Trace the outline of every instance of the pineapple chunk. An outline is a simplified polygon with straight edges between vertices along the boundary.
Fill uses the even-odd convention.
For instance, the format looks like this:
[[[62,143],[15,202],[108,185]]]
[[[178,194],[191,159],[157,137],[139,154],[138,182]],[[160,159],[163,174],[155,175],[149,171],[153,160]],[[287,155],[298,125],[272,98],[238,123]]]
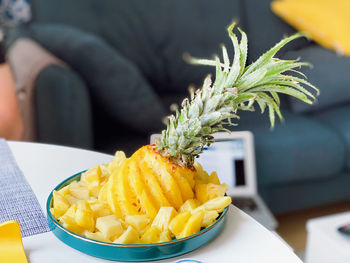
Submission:
[[[191,216],[191,214],[189,211],[185,211],[185,212],[180,213],[172,219],[170,225],[169,223],[169,228],[172,233],[176,236],[179,236],[180,234],[183,230],[188,220]]]
[[[145,231],[141,237],[141,243],[146,244],[156,243],[159,242],[161,231],[157,226],[151,225],[145,230]]]
[[[131,244],[140,243],[139,236],[137,232],[133,227],[129,226],[125,232],[119,237],[113,241],[113,243],[124,244]]]
[[[121,222],[117,219],[115,215],[110,215],[108,216],[100,217],[96,219],[96,227],[102,234],[105,239],[112,240],[120,236],[124,231]]]
[[[111,215],[111,211],[110,211],[108,206],[107,204],[96,201],[96,202],[90,204],[90,206],[94,214],[95,218],[102,217],[109,215]]]
[[[96,233],[89,231],[84,231],[82,234],[86,237],[90,239],[96,240],[104,242],[111,242],[110,240],[106,239],[102,233],[103,232],[94,232]]]
[[[201,225],[201,226],[206,228],[207,227],[214,223],[216,220],[216,219],[219,215],[220,214],[216,211],[204,211],[204,214],[203,219]]]
[[[60,193],[56,191],[53,191],[53,215],[57,218],[61,216],[67,211],[70,206],[70,204],[66,198]]]
[[[71,205],[75,204],[80,200],[78,199],[73,196],[69,194],[66,194],[65,197],[70,204]]]
[[[98,195],[98,200],[101,202],[106,202],[107,204],[108,200],[107,196],[108,194],[108,182],[106,183],[101,187],[99,192]]]
[[[185,212],[186,211],[191,212],[200,205],[199,201],[195,199],[189,199],[180,207],[179,211],[181,212]]]
[[[77,209],[77,205],[75,204],[68,209],[64,215],[59,218],[59,222],[66,228],[71,231],[78,234],[82,233],[84,230],[85,229],[78,225],[75,219],[75,217]]]
[[[162,231],[160,234],[158,243],[159,242],[166,242],[171,240],[172,238],[171,239],[171,234],[169,230],[165,230],[167,231]]]
[[[157,216],[155,218],[152,223],[153,226],[156,226],[162,231],[168,230],[169,225],[171,221],[176,215],[177,211],[173,208],[175,207],[161,207],[158,212]]]
[[[216,172],[215,171],[210,174],[209,178],[208,182],[214,184],[220,185],[220,181]]]
[[[211,183],[207,183],[209,184],[197,184],[195,187],[196,197],[202,204],[209,200],[213,199],[214,198],[224,196],[227,189],[227,185],[225,184],[219,185]]]
[[[122,162],[123,162],[127,159],[125,153],[122,151],[116,151],[115,155],[112,161],[107,165],[111,175],[114,172],[121,166]]]
[[[95,182],[99,182],[102,174],[101,167],[99,165],[95,165],[87,171],[83,173],[81,177],[81,181],[83,181],[87,183],[88,184]]]
[[[71,193],[71,195],[78,199],[82,200],[86,200],[89,199],[89,191],[87,187],[81,183],[79,183],[75,181],[74,181],[69,185],[69,189]]]
[[[194,162],[194,167],[196,171],[195,176],[195,178],[196,184],[201,183],[208,183],[209,179],[209,176],[207,172],[203,170],[203,169],[200,163],[196,162]]]
[[[146,228],[149,223],[150,223],[150,219],[145,215],[131,215],[125,217],[125,223],[132,226],[135,230],[142,234]]]
[[[81,175],[81,182],[85,182],[87,185],[88,190],[90,195],[93,196],[97,197],[100,189],[100,179],[102,174],[101,167],[98,165],[96,165]]]
[[[75,215],[75,220],[78,225],[90,231],[93,231],[95,228],[95,221],[93,212],[90,207],[90,206],[87,201],[83,200],[81,200],[77,203],[77,207]]]
[[[195,209],[193,212],[194,213],[201,210],[210,210],[216,211],[219,213],[223,211],[231,202],[231,197],[225,196],[221,196],[223,197],[218,197],[208,201]]]
[[[61,195],[66,196],[68,194],[70,194],[69,185],[67,185],[65,186],[56,192],[59,192]]]
[[[188,220],[182,232],[177,236],[175,237],[179,238],[183,238],[194,234],[200,231],[202,222],[204,216],[204,212],[202,211],[198,211],[192,215]]]

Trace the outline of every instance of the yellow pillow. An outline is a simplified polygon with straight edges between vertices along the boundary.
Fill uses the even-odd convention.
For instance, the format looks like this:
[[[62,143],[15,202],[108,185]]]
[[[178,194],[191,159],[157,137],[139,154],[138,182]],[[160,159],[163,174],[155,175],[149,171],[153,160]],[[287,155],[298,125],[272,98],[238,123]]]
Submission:
[[[271,3],[272,11],[298,30],[306,33],[315,41],[325,47],[334,50],[338,53],[350,56],[350,0],[277,0]]]

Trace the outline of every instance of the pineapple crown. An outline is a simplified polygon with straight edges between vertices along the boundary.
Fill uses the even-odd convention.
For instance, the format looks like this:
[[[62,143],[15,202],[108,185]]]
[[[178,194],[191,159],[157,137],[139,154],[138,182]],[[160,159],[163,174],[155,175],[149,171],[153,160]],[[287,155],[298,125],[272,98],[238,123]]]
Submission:
[[[248,41],[245,32],[238,28],[241,36],[240,42],[233,31],[235,23],[226,28],[234,48],[234,56],[231,64],[226,47],[222,44],[223,62],[216,56],[213,60],[193,58],[186,54],[185,58],[190,64],[216,66],[216,72],[215,80],[213,83],[210,74],[205,78],[202,88],[195,91],[190,87],[190,97],[183,100],[181,110],[176,109],[175,114],[167,117],[167,128],[162,131],[162,135],[156,144],[158,152],[167,157],[177,164],[192,167],[195,159],[203,152],[203,148],[214,142],[212,134],[224,130],[230,132],[223,125],[234,125],[231,119],[240,119],[236,111],[241,110],[254,111],[254,103],[259,106],[262,114],[268,108],[271,127],[274,127],[276,113],[280,120],[284,120],[280,111],[280,104],[279,93],[289,95],[311,105],[315,100],[315,96],[303,86],[310,87],[319,95],[319,90],[306,80],[306,76],[295,68],[311,65],[309,63],[296,60],[284,60],[273,57],[285,45],[291,41],[304,35],[299,32],[282,40],[251,64],[246,67]],[[293,76],[284,73],[293,71]]]

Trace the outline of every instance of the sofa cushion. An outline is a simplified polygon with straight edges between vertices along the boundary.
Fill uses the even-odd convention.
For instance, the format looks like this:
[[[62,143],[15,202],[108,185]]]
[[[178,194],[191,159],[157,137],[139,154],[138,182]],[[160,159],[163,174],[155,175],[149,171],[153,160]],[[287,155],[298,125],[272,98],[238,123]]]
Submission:
[[[100,108],[125,125],[137,131],[145,133],[152,131],[159,131],[162,126],[161,120],[166,114],[163,104],[147,81],[134,64],[125,58],[99,37],[65,25],[33,24],[31,27],[33,36],[37,41],[58,57],[69,64],[81,75],[88,85],[92,99],[93,105]]]
[[[255,61],[261,54],[265,52],[285,36],[295,33],[295,30],[272,12],[270,6],[271,0],[242,0],[242,9],[244,21],[242,21],[246,28],[249,40],[249,47],[248,52],[250,61]],[[279,52],[280,55],[289,50],[294,50],[308,45],[310,43],[304,38],[300,38],[290,43]]]
[[[350,105],[344,105],[342,106],[338,106],[328,110],[313,114],[314,119],[323,123],[334,129],[335,133],[341,138],[346,148],[346,168],[350,172],[350,157],[349,159],[350,153],[350,123],[349,119],[350,113]]]
[[[350,76],[347,71],[350,67],[350,58],[337,55],[336,53],[316,45],[296,51],[287,52],[284,57],[286,59],[295,59],[300,57],[302,61],[310,62],[314,67],[312,68],[304,67],[299,70],[308,76],[308,81],[310,82],[320,89],[320,95],[317,102],[313,105],[309,105],[290,97],[290,103],[291,109],[295,112],[309,112],[313,111],[315,112],[340,103],[350,102]]]
[[[257,170],[258,181],[260,185],[281,185],[306,181],[334,176],[343,170],[345,160],[345,149],[343,141],[333,129],[322,123],[316,120],[288,112],[283,112],[286,121],[283,123],[278,122],[272,131],[269,125],[268,116],[259,116],[259,113],[243,112],[240,113],[241,119],[233,130],[251,130],[255,138],[255,147]]]

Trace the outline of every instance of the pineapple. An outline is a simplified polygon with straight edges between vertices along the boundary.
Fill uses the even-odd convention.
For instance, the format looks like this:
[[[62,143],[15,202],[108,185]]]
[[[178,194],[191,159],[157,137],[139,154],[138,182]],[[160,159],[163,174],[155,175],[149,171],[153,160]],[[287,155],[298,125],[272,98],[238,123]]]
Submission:
[[[145,215],[131,215],[125,217],[125,223],[131,226],[137,231],[140,233],[143,233],[144,229],[146,229],[147,225],[150,223],[150,219]]]
[[[191,216],[186,223],[183,230],[180,234],[175,237],[180,238],[181,238],[189,236],[194,234],[200,231],[201,226],[204,215],[204,211],[203,211],[200,210],[191,215]]]
[[[70,205],[69,201],[59,192],[57,191],[53,191],[53,213],[56,218],[57,218],[61,216],[69,209]]]
[[[185,211],[180,213],[171,220],[169,227],[170,231],[172,232],[174,236],[179,236],[182,231],[188,220],[191,216],[191,214],[189,211]]]
[[[93,231],[95,228],[95,221],[94,214],[90,206],[87,201],[83,200],[80,200],[77,204],[77,208],[75,214],[75,220],[77,224],[81,227],[90,231]]]
[[[283,60],[273,57],[283,46],[302,35],[298,33],[282,40],[250,65],[246,67],[247,51],[247,35],[238,28],[241,36],[240,41],[233,32],[235,23],[228,28],[228,33],[233,45],[234,51],[233,60],[231,64],[226,48],[222,46],[223,62],[216,56],[214,60],[196,59],[186,55],[187,61],[193,64],[212,66],[216,67],[215,82],[209,75],[205,78],[202,88],[195,91],[190,89],[190,99],[185,99],[182,103],[182,108],[167,118],[167,128],[163,130],[161,138],[153,145],[147,145],[140,148],[128,159],[123,152],[116,152],[114,158],[109,164],[95,166],[83,174],[80,182],[74,182],[54,193],[53,215],[65,226],[73,231],[98,240],[107,240],[122,244],[162,242],[191,235],[214,223],[219,214],[231,203],[231,198],[224,195],[228,185],[221,184],[215,171],[209,175],[195,159],[202,152],[204,148],[214,142],[213,133],[227,129],[223,125],[232,125],[232,119],[239,119],[237,112],[241,110],[253,110],[256,104],[263,113],[267,108],[272,128],[274,126],[276,113],[281,120],[279,93],[290,95],[310,104],[315,100],[318,90],[306,80],[304,75],[296,69],[302,66],[308,66],[308,63],[291,60]],[[298,73],[302,76],[289,76],[287,72]],[[306,87],[316,90],[316,95],[310,92]]]
[[[162,231],[168,230],[168,225],[169,227],[170,222],[174,217],[177,213],[174,207],[161,207],[158,212],[157,216],[155,218],[152,223],[152,225],[157,227]]]
[[[137,232],[133,227],[129,226],[125,232],[119,237],[113,241],[114,243],[123,244],[129,244],[140,243],[139,238],[139,236]]]
[[[100,217],[96,219],[96,228],[100,231],[102,235],[105,240],[109,240],[117,238],[122,235],[124,231],[123,227],[121,223],[116,217],[115,215],[107,215],[109,216]]]

